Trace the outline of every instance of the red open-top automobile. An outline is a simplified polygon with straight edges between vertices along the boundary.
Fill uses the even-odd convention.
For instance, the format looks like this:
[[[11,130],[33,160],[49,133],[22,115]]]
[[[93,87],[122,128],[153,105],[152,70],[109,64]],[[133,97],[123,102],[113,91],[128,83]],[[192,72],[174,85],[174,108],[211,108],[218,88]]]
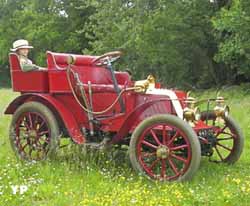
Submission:
[[[43,160],[50,156],[53,156],[60,143],[60,137],[70,137],[75,143],[87,145],[97,148],[108,148],[115,144],[117,146],[127,145],[131,162],[134,169],[152,179],[167,181],[175,180],[179,181],[191,179],[199,167],[201,156],[208,156],[211,161],[218,162],[233,163],[238,160],[242,152],[244,140],[242,133],[239,127],[229,115],[229,108],[225,104],[224,98],[219,96],[213,99],[202,100],[198,101],[185,92],[163,88],[155,80],[150,74],[146,80],[132,81],[128,73],[114,71],[112,63],[121,56],[121,52],[115,51],[99,56],[76,55],[60,53],[47,52],[47,71],[41,71],[21,72],[18,56],[14,53],[9,54],[12,84],[13,91],[20,92],[20,96],[10,103],[4,113],[13,115],[10,127],[10,142],[17,156],[24,160]],[[204,101],[207,105],[207,110],[201,113],[198,105]]]

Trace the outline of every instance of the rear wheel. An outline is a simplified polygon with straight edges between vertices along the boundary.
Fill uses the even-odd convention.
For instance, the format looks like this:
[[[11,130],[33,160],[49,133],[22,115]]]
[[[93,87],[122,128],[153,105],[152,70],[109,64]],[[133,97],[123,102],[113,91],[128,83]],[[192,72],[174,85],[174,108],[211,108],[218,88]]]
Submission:
[[[9,135],[11,145],[15,153],[20,159],[29,161],[36,160],[43,160],[54,155],[57,148],[59,144],[59,130],[58,126],[57,121],[50,109],[44,105],[40,103],[36,102],[27,102],[20,106],[16,111],[13,116],[10,127],[10,137]]]
[[[233,118],[229,116],[225,118],[224,123],[219,123],[221,124],[216,123],[216,117],[214,113],[215,112],[206,112],[202,113],[201,118],[204,122],[205,121],[207,120],[209,125],[213,126],[216,128],[215,133],[216,140],[213,146],[214,150],[211,160],[220,163],[218,162],[223,162],[231,164],[235,163],[240,157],[243,150],[244,142],[244,137],[242,131],[238,125]]]
[[[192,128],[182,120],[175,116],[171,115],[156,115],[146,119],[138,125],[133,133],[131,138],[129,152],[132,165],[135,170],[153,179],[163,181],[182,181],[191,179],[199,167],[201,156],[200,144],[196,135]]]

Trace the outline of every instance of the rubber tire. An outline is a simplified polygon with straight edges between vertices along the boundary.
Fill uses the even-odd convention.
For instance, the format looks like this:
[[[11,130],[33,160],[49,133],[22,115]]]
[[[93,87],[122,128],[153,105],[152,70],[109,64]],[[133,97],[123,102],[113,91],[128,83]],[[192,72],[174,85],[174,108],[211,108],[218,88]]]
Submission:
[[[230,116],[226,117],[225,118],[226,123],[230,125],[237,136],[238,138],[235,142],[234,149],[232,153],[222,162],[224,163],[233,164],[238,161],[242,153],[244,146],[244,136],[242,131],[240,127],[236,121]],[[201,115],[201,120],[206,121],[206,117],[209,120],[215,120],[216,118],[216,116],[213,111],[209,111],[207,112],[203,112]]]
[[[18,119],[22,113],[27,112],[36,112],[41,114],[45,119],[50,129],[51,134],[51,138],[49,147],[50,147],[46,156],[41,160],[44,160],[48,158],[53,158],[59,145],[59,141],[60,135],[57,120],[51,110],[46,106],[40,103],[36,102],[27,102],[22,105],[17,109],[13,115],[9,130],[9,138],[11,146],[16,155],[18,159],[28,161],[30,161],[30,159],[22,157],[19,152],[15,145],[14,141],[15,137],[15,132],[14,130],[15,124]]]
[[[201,159],[201,150],[199,141],[197,136],[192,127],[185,122],[179,118],[175,116],[167,114],[163,115],[155,115],[144,120],[137,126],[133,133],[130,141],[129,152],[130,159],[132,166],[134,169],[136,171],[151,179],[144,171],[142,167],[140,165],[137,158],[136,152],[136,148],[138,140],[142,132],[148,127],[153,124],[158,123],[169,123],[174,126],[180,129],[187,137],[190,143],[191,147],[192,158],[191,161],[190,165],[186,172],[181,176],[174,180],[175,181],[186,181],[191,179],[197,171],[199,167]]]

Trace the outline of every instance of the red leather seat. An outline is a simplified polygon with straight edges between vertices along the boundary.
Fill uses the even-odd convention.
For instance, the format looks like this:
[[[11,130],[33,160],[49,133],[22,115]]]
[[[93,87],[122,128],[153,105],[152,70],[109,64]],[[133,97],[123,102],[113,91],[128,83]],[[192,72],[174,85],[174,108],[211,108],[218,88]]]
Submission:
[[[73,55],[76,59],[75,63],[71,67],[74,71],[78,73],[81,81],[86,88],[89,82],[91,82],[92,90],[94,92],[114,92],[113,82],[111,76],[110,71],[103,67],[99,67],[92,64],[92,62],[97,56],[77,55]],[[67,59],[70,54],[47,52],[47,59],[49,72],[50,90],[52,92],[61,92],[70,91],[66,75],[66,67],[68,66]],[[130,80],[129,74],[126,72],[115,72],[115,73],[119,87],[123,88],[126,83],[127,85]]]
[[[12,86],[13,90],[17,92],[47,92],[49,91],[48,72],[46,71],[37,71],[23,72],[20,65],[18,55],[15,53],[10,53],[9,56],[10,69]]]
[[[59,53],[48,51],[47,52],[47,58],[48,68],[51,69],[55,69],[62,70],[66,68],[68,64],[67,60],[68,60],[69,55],[72,55],[70,54],[63,53]],[[76,60],[74,64],[76,66],[92,66],[92,62],[96,57],[97,56],[79,55],[72,54],[76,59]]]

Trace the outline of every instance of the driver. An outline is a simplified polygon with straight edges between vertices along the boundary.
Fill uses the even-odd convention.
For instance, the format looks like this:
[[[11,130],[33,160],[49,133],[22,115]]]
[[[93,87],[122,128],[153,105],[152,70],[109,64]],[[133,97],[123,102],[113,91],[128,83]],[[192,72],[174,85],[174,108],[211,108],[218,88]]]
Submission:
[[[40,67],[32,63],[33,62],[29,59],[28,58],[29,49],[33,48],[33,46],[30,46],[27,40],[21,39],[20,39],[13,42],[13,48],[11,49],[10,50],[18,55],[21,68],[21,69],[23,72],[34,71],[45,71],[48,69],[46,68]]]

